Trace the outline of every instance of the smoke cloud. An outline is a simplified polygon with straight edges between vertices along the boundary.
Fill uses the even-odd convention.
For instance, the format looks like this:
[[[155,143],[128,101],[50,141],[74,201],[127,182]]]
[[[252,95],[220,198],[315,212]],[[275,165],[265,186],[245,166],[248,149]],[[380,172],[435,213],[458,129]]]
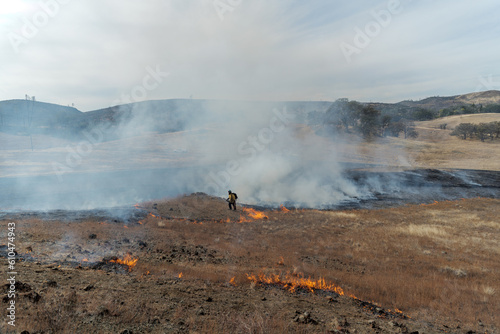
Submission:
[[[0,136],[2,142],[0,168],[2,173],[0,202],[3,209],[44,210],[67,209],[89,209],[124,206],[140,202],[196,192],[225,197],[229,189],[238,194],[240,203],[277,207],[281,205],[316,208],[333,208],[387,198],[397,201],[403,198],[425,200],[463,196],[458,187],[444,188],[434,181],[442,180],[470,188],[480,189],[482,181],[467,173],[445,172],[438,173],[411,171],[387,172],[368,172],[362,168],[389,165],[409,169],[412,165],[404,152],[392,152],[392,158],[386,157],[383,147],[341,136],[326,136],[314,125],[306,124],[309,112],[323,113],[331,106],[329,102],[249,102],[192,100],[188,99],[139,102],[76,115],[63,123],[44,123],[42,115],[34,115],[31,128],[17,128],[5,123]],[[366,154],[368,150],[373,157],[371,166],[362,160],[356,161],[356,156]],[[30,134],[34,145],[31,150]]]

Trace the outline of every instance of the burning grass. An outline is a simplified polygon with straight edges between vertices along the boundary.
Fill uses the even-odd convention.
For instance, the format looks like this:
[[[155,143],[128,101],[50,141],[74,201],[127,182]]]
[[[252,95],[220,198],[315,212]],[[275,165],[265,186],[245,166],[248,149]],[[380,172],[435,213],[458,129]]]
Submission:
[[[130,272],[136,265],[139,259],[137,258],[133,258],[131,254],[126,254],[123,258],[123,259],[118,258],[109,260],[109,262],[114,263],[120,264],[125,266],[129,268],[128,269]]]
[[[320,321],[319,328],[325,329],[328,315],[353,305],[367,311],[366,316],[400,316],[397,311],[377,311],[381,307],[392,310],[399,309],[416,321],[440,322],[452,326],[494,332],[500,328],[500,308],[498,304],[500,265],[498,261],[500,233],[497,218],[500,214],[500,200],[478,199],[434,203],[429,206],[411,205],[393,209],[338,211],[297,210],[267,210],[254,217],[242,210],[236,214],[228,210],[225,202],[212,204],[213,208],[220,204],[220,211],[206,217],[202,224],[193,224],[189,219],[202,222],[191,214],[187,201],[183,198],[185,219],[168,219],[161,213],[148,217],[143,224],[131,224],[126,230],[121,222],[56,223],[36,221],[20,224],[24,247],[33,251],[22,255],[31,258],[24,264],[23,277],[43,297],[38,303],[22,311],[38,310],[41,323],[52,313],[42,312],[44,307],[56,309],[49,301],[50,294],[58,291],[69,299],[65,314],[75,314],[81,324],[90,316],[114,325],[112,332],[124,331],[120,318],[139,312],[134,320],[123,320],[123,324],[167,318],[175,330],[210,330],[224,332],[221,323],[223,319],[237,329],[235,314],[243,314],[248,321],[255,316],[253,328],[278,328],[288,331],[298,331],[289,322],[302,305],[309,305],[317,311],[313,316]],[[130,269],[122,273],[86,266],[84,260],[99,261],[112,255],[115,264]],[[150,309],[138,312],[131,298],[141,300],[148,294]],[[338,294],[341,301],[334,308],[325,301],[325,295]],[[57,282],[57,287],[37,286],[50,276]],[[72,255],[81,264],[80,268],[67,265]],[[247,224],[238,223],[240,214],[252,222]],[[70,286],[76,287],[76,297],[69,297]],[[170,211],[171,203],[157,203]],[[32,324],[29,329],[40,330],[45,327]],[[39,228],[43,233],[43,240],[36,237]],[[168,328],[161,319],[158,328]],[[344,314],[356,314],[352,308]],[[130,254],[117,259],[116,254]],[[96,302],[93,292],[102,299]],[[70,303],[77,298],[76,308]],[[479,318],[485,327],[478,327]],[[201,304],[203,311],[193,307]],[[63,323],[53,325],[65,327]]]
[[[295,274],[288,272],[287,273],[273,274],[267,275],[263,273],[255,274],[247,274],[247,278],[252,282],[259,284],[274,286],[278,286],[293,293],[300,290],[304,290],[313,293],[318,290],[332,292],[342,296],[345,295],[344,289],[332,283],[326,282],[324,278],[314,279],[310,277],[306,278],[303,274]],[[350,297],[356,298],[355,296],[348,294]]]

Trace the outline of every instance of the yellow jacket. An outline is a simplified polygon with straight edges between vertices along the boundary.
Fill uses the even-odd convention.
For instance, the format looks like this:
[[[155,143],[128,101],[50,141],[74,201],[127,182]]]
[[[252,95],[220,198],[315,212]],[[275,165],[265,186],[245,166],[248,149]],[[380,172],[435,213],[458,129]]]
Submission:
[[[236,198],[234,193],[233,193],[229,194],[229,195],[228,199],[230,203],[234,203],[236,202]]]

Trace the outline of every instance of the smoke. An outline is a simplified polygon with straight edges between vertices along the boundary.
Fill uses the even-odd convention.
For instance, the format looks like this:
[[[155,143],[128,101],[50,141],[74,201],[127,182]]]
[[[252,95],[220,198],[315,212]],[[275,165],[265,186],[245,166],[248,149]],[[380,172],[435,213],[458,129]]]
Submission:
[[[121,206],[194,192],[204,192],[211,195],[225,197],[229,189],[237,193],[241,203],[272,206],[285,205],[315,208],[330,208],[388,197],[393,199],[416,198],[423,200],[461,196],[466,197],[470,190],[487,189],[479,187],[485,181],[475,177],[469,172],[424,173],[408,171],[388,172],[370,172],[356,169],[369,167],[363,159],[356,160],[357,156],[371,155],[373,166],[396,166],[409,168],[411,163],[402,149],[398,152],[394,146],[386,146],[342,136],[326,136],[314,125],[307,124],[308,114],[312,112],[324,112],[331,104],[326,102],[251,102],[188,100],[167,100],[136,103],[78,115],[82,128],[59,132],[55,138],[47,133],[33,135],[33,150],[31,150],[25,134],[0,133],[2,145],[0,208],[20,210],[89,209]],[[458,186],[444,188],[438,182],[447,182]],[[69,120],[64,124],[75,124]]]
[[[318,136],[303,121],[307,112],[294,104],[274,104],[268,103],[259,105],[251,104],[240,104],[225,112],[218,108],[217,113],[223,120],[204,141],[199,143],[199,147],[203,153],[202,158],[210,168],[204,171],[204,176],[198,179],[198,189],[213,195],[224,196],[229,189],[238,193],[239,197],[244,203],[274,206],[285,203],[309,207],[321,207],[330,206],[361,195],[353,184],[342,176],[343,168],[337,155],[328,145],[336,145],[337,150],[342,143],[339,139],[335,143]]]

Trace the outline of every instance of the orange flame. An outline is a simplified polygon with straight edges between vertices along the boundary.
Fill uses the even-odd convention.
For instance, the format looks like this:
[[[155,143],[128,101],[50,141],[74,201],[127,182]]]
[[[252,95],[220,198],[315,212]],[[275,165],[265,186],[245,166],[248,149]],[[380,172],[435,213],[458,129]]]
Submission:
[[[254,220],[261,219],[268,219],[268,216],[263,213],[265,212],[258,211],[254,209],[250,208],[243,208],[242,210],[249,216]],[[240,221],[238,222],[248,222],[253,221],[242,217],[241,215],[240,217]]]
[[[240,216],[240,217],[238,221],[238,223],[252,222],[253,220],[247,218],[241,215]]]
[[[235,276],[231,278],[229,282],[231,285],[236,286],[235,280]]]
[[[281,273],[268,275],[261,273],[257,275],[253,274],[252,275],[246,274],[249,280],[257,284],[263,284],[279,286],[293,293],[300,289],[309,291],[314,294],[317,290],[334,292],[341,296],[345,296],[362,301],[353,294],[347,293],[340,287],[331,282],[327,282],[323,277],[316,280],[310,277],[306,278],[301,274],[298,275],[288,272],[285,274]],[[404,318],[411,318],[398,309],[396,308],[392,310],[385,311],[390,314]],[[364,302],[365,304],[369,304],[373,307],[374,305],[378,306],[380,305],[372,301],[368,303]],[[234,280],[231,279],[230,283],[234,285]],[[369,309],[369,305],[363,307]]]
[[[137,263],[139,258],[135,258],[135,259],[129,254],[128,254],[122,259],[110,260],[110,262],[121,264],[128,266],[130,271]]]
[[[268,284],[281,286],[285,289],[294,292],[298,289],[304,289],[313,293],[317,290],[321,290],[334,292],[342,296],[346,294],[342,288],[332,283],[328,283],[321,277],[317,280],[311,279],[310,277],[306,278],[302,275],[294,275],[288,272],[285,274],[276,274],[266,275],[262,273],[257,275],[253,274],[252,275],[246,274],[248,279],[253,282],[260,284]],[[354,295],[348,294],[346,295],[357,299]]]
[[[290,210],[286,208],[282,203],[280,206],[280,210],[285,213],[291,212],[290,211]]]
[[[180,273],[179,273],[178,277],[179,279],[183,277],[184,276],[182,272]]]

